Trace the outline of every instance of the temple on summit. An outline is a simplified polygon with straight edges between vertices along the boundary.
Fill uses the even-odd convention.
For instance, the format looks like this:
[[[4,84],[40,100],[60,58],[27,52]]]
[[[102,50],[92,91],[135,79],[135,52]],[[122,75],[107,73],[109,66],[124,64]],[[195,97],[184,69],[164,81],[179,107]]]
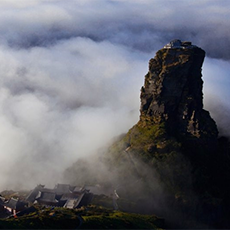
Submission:
[[[178,39],[175,39],[171,41],[163,47],[165,48],[163,49],[178,48],[184,48],[182,49],[189,48],[193,48],[197,46],[191,44],[193,43],[189,41],[182,41]]]

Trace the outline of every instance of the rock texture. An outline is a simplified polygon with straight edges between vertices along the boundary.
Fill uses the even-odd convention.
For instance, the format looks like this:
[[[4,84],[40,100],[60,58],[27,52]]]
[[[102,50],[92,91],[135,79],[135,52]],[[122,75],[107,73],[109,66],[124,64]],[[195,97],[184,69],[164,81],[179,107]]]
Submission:
[[[202,90],[203,84],[201,70],[205,55],[203,50],[187,41],[173,40],[156,53],[156,56],[149,61],[149,70],[145,77],[144,85],[141,90],[140,120],[125,134],[120,136],[108,149],[100,150],[102,154],[98,159],[92,158],[83,161],[79,160],[64,173],[66,178],[83,183],[104,184],[105,187],[112,184],[121,198],[117,200],[119,209],[127,211],[156,214],[165,218],[168,228],[177,229],[182,228],[195,229],[220,228],[229,229],[230,225],[229,215],[230,211],[230,142],[228,138],[218,138],[218,131],[214,120],[210,117],[209,112],[203,109],[203,97]]]
[[[132,127],[119,144],[127,154],[132,154],[132,156],[140,156],[147,162],[154,162],[171,155],[169,154],[179,152],[190,158],[189,161],[196,162],[207,161],[211,154],[216,150],[218,143],[217,139],[218,135],[217,127],[215,122],[211,117],[208,111],[203,109],[203,95],[202,91],[203,85],[201,70],[205,55],[205,51],[198,47],[191,44],[191,42],[183,42],[175,40],[157,52],[155,57],[149,60],[149,70],[145,77],[144,85],[141,89],[140,121]]]
[[[149,70],[145,77],[145,83],[141,90],[140,121],[130,129],[127,134],[121,136],[105,151],[100,159],[103,164],[94,165],[93,170],[86,164],[82,167],[78,167],[81,161],[72,168],[73,174],[70,178],[76,178],[84,172],[88,176],[84,176],[84,181],[87,177],[94,183],[112,183],[121,198],[119,207],[133,212],[154,213],[165,218],[169,228],[192,228],[196,229],[217,228],[229,228],[230,224],[229,218],[230,208],[230,188],[229,184],[230,178],[230,141],[226,138],[218,138],[218,131],[214,120],[210,117],[209,112],[203,109],[203,97],[202,90],[203,84],[201,70],[205,55],[205,51],[189,42],[182,42],[178,40],[173,40],[162,49],[157,52],[155,57],[149,61]],[[128,204],[132,203],[134,207]]]
[[[149,165],[157,171],[162,181],[166,182],[169,189],[175,193],[181,193],[181,189],[186,183],[187,187],[187,192],[193,188],[200,190],[200,184],[208,182],[205,178],[211,172],[216,161],[215,159],[218,146],[218,130],[215,122],[211,117],[208,111],[203,109],[203,95],[202,90],[203,84],[201,70],[205,55],[205,51],[189,42],[183,42],[175,40],[156,53],[156,56],[149,61],[149,70],[145,77],[144,85],[141,90],[141,96],[140,118],[139,122],[135,125],[118,141],[109,149],[109,156],[112,156],[111,164],[119,165],[119,171],[122,165],[125,174],[129,176],[127,173],[127,167],[132,175],[133,170],[140,174],[142,170],[136,167],[137,163],[140,159]],[[194,178],[188,184],[188,179],[193,171]]]
[[[192,228],[196,229],[217,228],[229,228],[230,224],[229,218],[230,208],[230,188],[229,184],[230,178],[230,141],[226,138],[218,138],[218,131],[214,120],[210,117],[209,112],[203,109],[203,97],[202,90],[203,84],[201,70],[205,55],[205,51],[189,42],[182,42],[178,40],[174,40],[157,52],[155,57],[149,61],[149,70],[145,77],[144,85],[141,90],[140,120],[125,134],[119,137],[100,157],[100,163],[96,167],[93,159],[93,169],[89,169],[91,165],[80,162],[67,171],[74,173],[68,177],[75,178],[84,173],[83,179],[89,178],[92,183],[112,183],[121,198],[118,207],[127,211],[156,214],[165,218],[169,228]]]
[[[200,48],[194,46],[191,48],[187,48],[183,47],[179,48],[166,48],[159,50],[154,58],[149,60],[149,71],[145,77],[145,83],[141,90],[141,95],[140,124],[145,125],[146,121],[151,121],[152,123],[159,124],[165,121],[167,132],[170,136],[182,137],[199,138],[212,140],[217,138],[218,132],[215,123],[207,111],[203,110],[203,97],[202,90],[203,82],[201,78],[201,68],[206,53]]]

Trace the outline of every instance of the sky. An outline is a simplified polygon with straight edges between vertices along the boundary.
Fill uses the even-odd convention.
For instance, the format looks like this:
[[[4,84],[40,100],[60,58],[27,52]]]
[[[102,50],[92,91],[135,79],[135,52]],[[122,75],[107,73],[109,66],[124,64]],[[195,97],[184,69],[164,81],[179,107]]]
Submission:
[[[222,134],[228,134],[230,125],[227,116],[230,110],[229,99],[230,93],[228,89],[230,85],[230,32],[229,28],[230,1],[222,0],[181,1],[176,0],[23,0],[0,0],[0,157],[1,161],[0,174],[0,190],[22,188],[30,189],[39,183],[52,185],[61,181],[63,171],[81,157],[90,158],[97,150],[111,142],[114,137],[126,132],[139,120],[140,94],[140,89],[144,82],[144,77],[148,70],[148,60],[154,56],[156,51],[160,49],[171,40],[176,38],[190,41],[206,51],[206,58],[203,67],[204,93],[204,105],[216,120]]]

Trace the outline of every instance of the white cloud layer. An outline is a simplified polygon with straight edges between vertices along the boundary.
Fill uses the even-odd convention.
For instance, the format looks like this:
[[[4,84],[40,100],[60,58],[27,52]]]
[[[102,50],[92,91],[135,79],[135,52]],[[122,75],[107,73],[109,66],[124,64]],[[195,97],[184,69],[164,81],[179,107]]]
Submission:
[[[230,2],[223,0],[216,1],[212,0],[199,2],[194,1],[130,0],[70,0],[66,1],[58,0],[0,0],[0,150],[0,157],[2,165],[0,169],[0,189],[20,187],[29,188],[39,183],[55,183],[60,181],[62,171],[81,156],[90,156],[99,148],[107,143],[115,136],[127,131],[138,120],[139,112],[139,94],[148,65],[148,60],[154,56],[155,51],[159,49],[170,40],[176,38],[190,41],[206,50],[207,58],[203,67],[205,100],[206,107],[213,109],[212,113],[218,121],[219,115],[212,104],[221,102],[223,107],[228,111],[229,62],[230,32],[226,29],[229,25]],[[225,126],[224,122],[219,122],[220,126]]]
[[[106,41],[98,43],[87,38],[80,37],[58,42],[54,46],[44,47],[32,47],[28,49],[14,49],[7,47],[1,47],[0,56],[1,69],[0,108],[1,127],[0,132],[1,139],[0,146],[2,159],[4,159],[4,165],[0,170],[1,183],[8,186],[12,186],[11,181],[24,186],[34,184],[60,180],[60,175],[64,169],[70,165],[79,157],[88,156],[104,145],[115,136],[127,131],[138,119],[139,97],[139,88],[143,81],[141,72],[146,68],[145,55],[136,55],[133,51]]]

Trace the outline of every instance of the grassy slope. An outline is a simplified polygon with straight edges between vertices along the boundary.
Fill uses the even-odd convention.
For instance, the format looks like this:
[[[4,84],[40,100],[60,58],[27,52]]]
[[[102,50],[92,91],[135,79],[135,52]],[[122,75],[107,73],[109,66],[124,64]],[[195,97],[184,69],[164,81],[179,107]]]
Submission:
[[[84,221],[82,226],[80,227],[83,229],[94,229],[92,228],[99,229],[151,229],[162,229],[164,222],[162,219],[152,215],[143,215],[137,214],[118,211],[114,211],[111,209],[107,209],[101,206],[95,206],[93,205],[89,207],[88,208],[87,212],[82,214],[82,217]]]
[[[83,229],[89,229],[93,228],[98,229],[151,229],[162,229],[163,225],[163,220],[156,217],[157,216],[144,215],[115,211],[105,214],[99,214],[87,216],[83,216],[84,222],[82,226]]]
[[[15,218],[5,219],[1,219],[0,222],[0,228],[3,229],[72,229],[76,228],[79,224],[79,219],[75,212],[75,211],[64,209],[57,208],[53,210],[49,208],[45,209],[37,209],[37,211],[21,217]]]
[[[72,210],[60,208],[50,209],[51,208],[41,209],[37,209],[37,211],[32,213],[31,214],[16,218],[4,219],[0,219],[0,229],[76,229],[80,226],[80,229],[131,229],[135,228],[144,229],[162,229],[164,222],[163,220],[155,216],[151,215],[141,215],[116,211],[100,206],[92,205],[85,208],[78,210]],[[80,222],[81,216],[83,221],[81,225]]]

